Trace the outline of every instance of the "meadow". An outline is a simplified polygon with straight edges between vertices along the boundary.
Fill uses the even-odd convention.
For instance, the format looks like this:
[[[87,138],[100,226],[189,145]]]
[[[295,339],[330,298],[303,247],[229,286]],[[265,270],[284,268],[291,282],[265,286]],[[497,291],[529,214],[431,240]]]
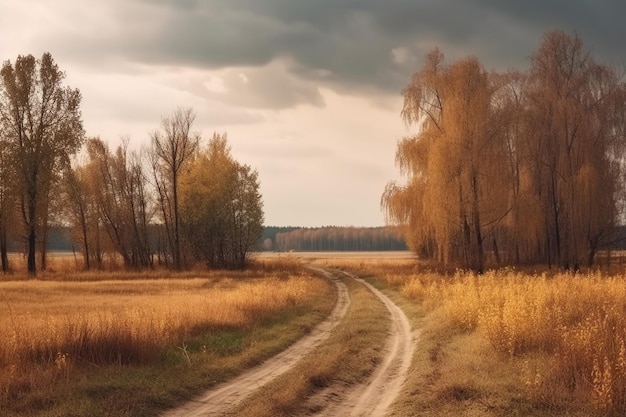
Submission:
[[[58,272],[64,268],[60,265],[34,280],[23,280],[18,276],[8,276],[0,286],[0,415],[20,416],[85,415],[151,415],[270,356],[299,338],[328,314],[334,303],[334,291],[328,282],[305,271],[297,263],[264,261],[245,271],[195,271],[175,274],[162,271],[140,272],[100,272],[96,273]]]
[[[0,416],[25,416],[98,415],[152,416],[282,350],[327,316],[335,301],[334,291],[328,282],[307,272],[293,257],[258,259],[251,271],[196,271],[174,274],[163,271],[137,272],[70,272],[70,266],[59,264],[33,282],[16,276],[0,282]],[[504,269],[477,275],[460,271],[443,274],[411,258],[352,257],[337,259],[327,254],[322,257],[307,256],[306,263],[349,270],[367,279],[385,292],[408,313],[419,336],[414,360],[404,391],[395,406],[393,416],[621,416],[626,414],[626,280],[623,274],[532,272]],[[353,335],[368,335],[374,327],[358,332],[350,320],[346,327],[295,371],[267,387],[250,411],[290,415],[313,387],[324,384],[338,372],[357,372],[342,346],[364,343],[350,352],[370,350],[381,336],[366,336],[362,341]],[[363,317],[377,317],[376,307],[353,287],[354,307],[367,306]],[[381,326],[381,320],[362,325]]]
[[[468,415],[473,416],[511,415],[530,416],[626,416],[626,280],[623,275],[608,276],[599,272],[578,273],[530,273],[507,269],[477,275],[460,271],[446,276],[412,260],[345,260],[324,260],[315,261],[325,265],[335,265],[369,277],[380,286],[398,294],[396,302],[408,311],[413,311],[414,325],[420,329],[421,335],[406,394],[399,404],[395,416],[419,415],[424,416]]]

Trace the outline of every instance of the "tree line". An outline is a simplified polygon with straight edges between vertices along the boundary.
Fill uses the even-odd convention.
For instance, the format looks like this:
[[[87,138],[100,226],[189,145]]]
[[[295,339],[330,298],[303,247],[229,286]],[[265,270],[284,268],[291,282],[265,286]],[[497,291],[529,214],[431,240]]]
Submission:
[[[300,228],[276,233],[274,239],[267,237],[264,241],[262,246],[263,250],[292,251],[383,251],[406,250],[407,248],[402,235],[398,229],[393,227],[323,227],[321,228]]]
[[[30,275],[46,268],[47,239],[51,225],[61,225],[70,229],[72,239],[83,255],[85,269],[102,268],[105,257],[115,253],[128,268],[144,268],[159,263],[174,269],[180,269],[202,261],[211,267],[241,268],[260,237],[263,223],[262,198],[259,191],[258,173],[249,166],[236,161],[231,154],[226,135],[215,134],[205,145],[199,135],[192,130],[195,114],[191,108],[179,108],[150,134],[150,145],[139,150],[130,150],[128,139],[114,149],[98,137],[85,138],[80,111],[81,95],[79,90],[64,86],[64,74],[48,52],[38,60],[31,55],[18,57],[14,63],[4,62],[0,74],[0,260],[4,273],[10,270],[8,251],[9,241],[18,239],[23,243]]]
[[[499,264],[541,263],[574,269],[593,263],[598,250],[614,242],[616,226],[624,220],[625,189],[626,91],[622,73],[610,66],[596,62],[579,37],[557,31],[547,33],[532,57],[528,71],[487,72],[476,57],[468,57],[447,64],[438,48],[430,52],[422,69],[414,74],[403,92],[404,102],[402,117],[406,125],[417,127],[417,133],[399,141],[395,161],[407,179],[406,184],[388,183],[380,201],[390,223],[400,225],[411,249],[424,257],[482,272],[488,257]]]

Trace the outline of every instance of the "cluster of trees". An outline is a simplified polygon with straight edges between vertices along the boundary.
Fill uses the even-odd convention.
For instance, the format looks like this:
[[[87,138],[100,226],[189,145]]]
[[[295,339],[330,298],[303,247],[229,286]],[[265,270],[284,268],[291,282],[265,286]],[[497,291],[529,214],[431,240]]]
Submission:
[[[129,149],[127,140],[113,151],[101,138],[85,138],[80,112],[81,92],[63,85],[64,74],[47,52],[38,60],[31,55],[18,57],[14,65],[9,60],[2,65],[0,84],[0,252],[3,272],[9,270],[8,242],[16,236],[24,242],[28,260],[28,273],[37,273],[36,256],[40,255],[40,268],[45,269],[48,232],[52,224],[65,225],[83,255],[85,268],[102,267],[105,255],[116,253],[127,267],[140,268],[152,266],[156,260],[176,270],[201,260],[212,267],[242,268],[249,252],[257,244],[263,225],[262,201],[257,173],[249,166],[238,163],[231,155],[226,136],[215,134],[206,146],[201,146],[201,137],[191,131],[195,117],[192,109],[178,109],[151,134],[150,146],[140,151]]]
[[[546,34],[527,71],[487,72],[476,58],[470,57],[446,64],[442,53],[437,48],[427,55],[424,67],[414,75],[404,91],[403,119],[409,125],[418,125],[418,133],[399,142],[396,157],[400,170],[409,177],[406,184],[388,183],[381,202],[390,222],[402,226],[408,245],[420,255],[447,263],[452,262],[477,271],[484,270],[487,254],[500,263],[514,264],[538,262],[570,268],[591,265],[598,250],[612,241],[616,224],[623,220],[625,166],[626,87],[619,72],[609,66],[597,63],[583,47],[582,39],[557,31]]]
[[[320,228],[303,228],[277,233],[273,242],[267,238],[263,243],[263,249],[270,250],[287,251],[291,250],[298,251],[375,251],[406,250],[406,245],[402,235],[398,229],[393,227],[378,227],[368,228],[346,227],[324,227]]]

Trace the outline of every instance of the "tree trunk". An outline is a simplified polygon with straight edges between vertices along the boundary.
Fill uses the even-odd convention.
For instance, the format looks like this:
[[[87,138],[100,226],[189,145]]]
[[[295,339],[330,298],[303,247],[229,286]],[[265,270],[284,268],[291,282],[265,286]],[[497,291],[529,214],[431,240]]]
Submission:
[[[180,270],[182,266],[181,263],[180,236],[179,226],[180,224],[179,218],[178,201],[178,189],[177,185],[178,179],[178,174],[175,168],[172,173],[173,185],[172,183],[173,191],[173,206],[174,218],[174,266],[176,270]]]
[[[36,230],[34,220],[29,226],[28,244],[28,248],[27,263],[28,274],[32,276],[36,276]]]
[[[2,272],[6,274],[8,272],[9,268],[7,240],[7,235],[6,228],[3,227],[1,231],[0,240],[0,255],[2,268]]]

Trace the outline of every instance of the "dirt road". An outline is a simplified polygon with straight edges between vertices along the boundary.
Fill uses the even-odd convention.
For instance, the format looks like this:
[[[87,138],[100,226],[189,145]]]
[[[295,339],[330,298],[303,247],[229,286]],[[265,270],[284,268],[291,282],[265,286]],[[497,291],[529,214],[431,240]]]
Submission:
[[[345,274],[360,282],[371,290],[383,303],[389,311],[391,315],[390,333],[386,345],[386,350],[384,359],[368,381],[348,388],[339,386],[333,386],[326,388],[322,394],[325,399],[325,407],[315,417],[339,417],[354,416],[381,417],[386,415],[391,405],[400,393],[403,384],[411,363],[414,349],[414,339],[408,319],[402,310],[386,296],[368,283],[347,273]]]
[[[377,417],[385,415],[400,391],[412,359],[414,342],[409,322],[403,311],[386,296],[366,282],[351,275],[345,274],[366,286],[389,310],[391,317],[389,337],[386,342],[384,359],[369,379],[351,387],[331,385],[307,401],[315,401],[320,411],[316,416],[332,417],[359,416]],[[325,270],[317,269],[335,283],[338,293],[338,301],[330,316],[309,334],[286,350],[236,378],[211,390],[201,397],[180,408],[163,415],[167,417],[230,416],[233,408],[254,391],[288,370],[326,338],[334,327],[338,324],[346,312],[350,303],[350,298],[346,286],[333,274]]]
[[[284,351],[228,382],[214,388],[202,396],[190,402],[179,408],[166,413],[163,417],[187,417],[226,416],[231,415],[228,411],[232,409],[252,392],[288,370],[322,341],[326,339],[334,327],[338,324],[345,314],[350,303],[349,295],[346,285],[327,271],[318,270],[333,281],[337,288],[338,294],[337,303],[328,318],[317,326],[305,337],[294,344]]]

